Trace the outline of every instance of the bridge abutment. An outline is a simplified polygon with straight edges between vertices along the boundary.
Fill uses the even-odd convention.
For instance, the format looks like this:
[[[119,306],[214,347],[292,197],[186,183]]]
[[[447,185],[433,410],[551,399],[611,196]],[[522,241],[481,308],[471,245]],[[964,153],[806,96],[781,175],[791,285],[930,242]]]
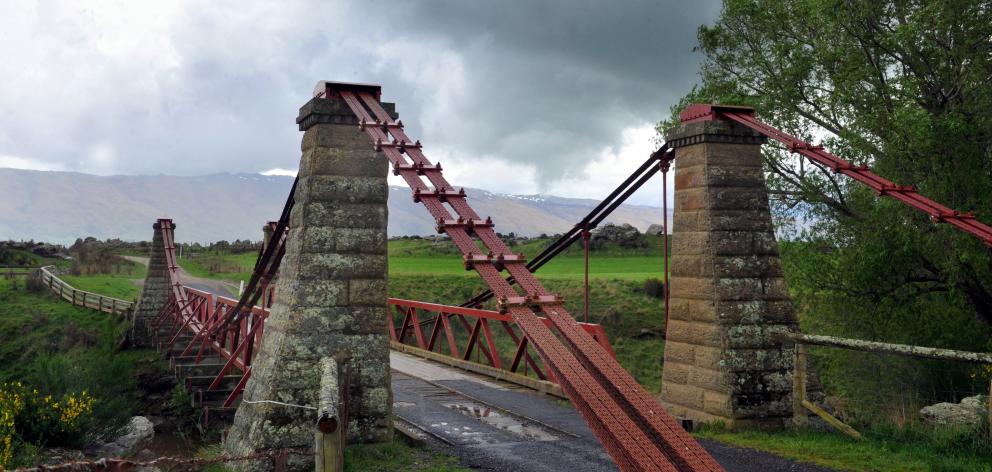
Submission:
[[[763,172],[760,145],[767,140],[763,135],[736,123],[716,120],[685,123],[667,132],[667,141],[675,150],[675,205],[671,264],[670,313],[665,352],[661,401],[672,414],[701,422],[720,421],[734,427],[753,426],[773,429],[785,425],[791,414],[793,351],[771,337],[775,331],[796,330],[797,324],[781,265],[768,204],[768,192]]]
[[[168,301],[170,297],[170,283],[161,227],[157,221],[153,226],[153,235],[149,257],[149,262],[146,275],[138,301],[135,305],[133,313],[131,337],[132,344],[144,347],[154,347],[155,335],[151,330],[150,323]]]
[[[224,447],[230,454],[245,454],[269,449],[314,447],[316,411],[282,404],[316,407],[320,384],[320,359],[333,356],[348,358],[350,374],[346,380],[347,416],[346,432],[348,442],[374,442],[390,440],[392,436],[387,297],[387,160],[372,147],[347,105],[338,99],[315,98],[301,108],[298,122],[303,135],[299,177],[284,256],[276,286],[276,295],[253,370]],[[295,470],[313,469],[313,458],[296,457],[302,462],[290,465]],[[271,463],[256,463],[246,467],[257,469],[269,468]]]

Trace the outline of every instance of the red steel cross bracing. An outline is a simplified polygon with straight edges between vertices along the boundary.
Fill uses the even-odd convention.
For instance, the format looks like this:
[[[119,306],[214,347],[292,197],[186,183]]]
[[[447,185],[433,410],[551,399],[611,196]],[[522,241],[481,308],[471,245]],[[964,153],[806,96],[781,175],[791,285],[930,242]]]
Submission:
[[[812,145],[758,120],[754,115],[754,110],[748,107],[702,104],[694,104],[685,108],[679,116],[683,123],[702,121],[725,120],[736,122],[748,127],[784,144],[788,150],[795,152],[829,168],[834,172],[845,175],[872,188],[879,196],[888,196],[928,215],[935,222],[944,222],[975,236],[992,248],[992,227],[978,220],[970,213],[957,211],[921,195],[911,186],[901,186],[874,173],[865,166],[858,166],[826,151],[820,146]]]
[[[547,291],[528,269],[523,258],[516,257],[497,235],[492,225],[477,214],[468,204],[463,190],[456,190],[424,155],[420,145],[405,134],[402,124],[394,120],[382,107],[377,96],[378,87],[362,89],[353,84],[320,82],[317,97],[344,100],[358,119],[360,128],[367,133],[376,149],[382,151],[393,166],[394,173],[402,177],[413,191],[415,201],[422,203],[437,222],[439,230],[447,234],[494,293],[501,312],[509,315],[519,327],[622,471],[719,471],[724,470],[606,350],[581,327],[565,309],[560,297]],[[557,331],[558,336],[536,315],[535,310],[542,311]],[[517,282],[516,287],[507,282],[503,269]],[[488,252],[481,250],[473,235],[485,246]]]

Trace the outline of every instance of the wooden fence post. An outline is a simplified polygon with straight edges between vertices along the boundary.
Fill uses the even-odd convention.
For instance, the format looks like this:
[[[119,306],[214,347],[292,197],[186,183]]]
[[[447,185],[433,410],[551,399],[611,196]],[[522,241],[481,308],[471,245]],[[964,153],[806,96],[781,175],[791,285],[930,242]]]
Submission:
[[[347,397],[347,364],[339,370],[338,358],[326,357],[320,360],[321,381],[319,394],[317,418],[317,431],[315,435],[315,472],[342,472],[347,424],[347,408],[344,403]]]
[[[806,399],[807,348],[807,345],[799,343],[794,344],[795,355],[794,370],[793,401],[793,425],[798,428],[805,427],[808,423],[808,413],[803,403]]]

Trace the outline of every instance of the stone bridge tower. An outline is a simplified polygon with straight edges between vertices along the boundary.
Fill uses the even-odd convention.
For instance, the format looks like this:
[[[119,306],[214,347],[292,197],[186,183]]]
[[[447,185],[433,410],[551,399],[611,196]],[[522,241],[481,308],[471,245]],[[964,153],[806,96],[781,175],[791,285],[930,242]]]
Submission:
[[[667,142],[675,151],[675,199],[670,290],[670,314],[665,352],[661,401],[672,414],[697,421],[723,421],[732,427],[751,426],[771,428],[783,426],[791,414],[793,348],[774,340],[771,333],[798,328],[782,270],[770,215],[760,149],[766,137],[737,123],[721,120],[715,115],[690,116],[683,112],[681,125],[667,132]],[[753,110],[734,107],[734,111]]]
[[[276,286],[276,294],[253,370],[224,447],[229,454],[242,454],[277,448],[313,448],[316,412],[303,408],[317,406],[321,358],[343,354],[350,359],[350,377],[346,380],[348,404],[347,442],[383,442],[392,438],[389,345],[387,330],[387,251],[387,159],[374,149],[365,133],[359,129],[355,115],[340,98],[317,98],[311,100],[301,108],[297,123],[304,132],[298,182],[285,252]],[[313,470],[313,458],[290,457],[292,470]],[[247,469],[266,469],[272,463],[248,464]]]
[[[149,262],[141,292],[132,314],[132,327],[130,335],[132,344],[144,347],[153,347],[155,337],[151,330],[150,323],[170,298],[170,282],[160,222],[155,222],[153,226],[153,235],[149,257]]]

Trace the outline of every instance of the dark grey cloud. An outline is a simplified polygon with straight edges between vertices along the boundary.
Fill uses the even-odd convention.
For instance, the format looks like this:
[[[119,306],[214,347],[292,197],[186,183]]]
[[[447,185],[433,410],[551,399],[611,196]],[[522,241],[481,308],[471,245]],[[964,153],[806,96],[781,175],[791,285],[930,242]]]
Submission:
[[[663,118],[670,105],[693,86],[700,58],[692,52],[697,27],[716,18],[720,2],[629,1],[611,2],[586,0],[481,2],[439,0],[399,2],[198,2],[173,5],[55,2],[13,3],[0,23],[0,75],[6,85],[0,92],[0,162],[29,162],[45,167],[108,174],[204,174],[223,171],[250,172],[297,166],[299,136],[292,119],[318,79],[382,83],[385,99],[396,103],[412,134],[423,138],[431,157],[454,163],[465,184],[509,192],[561,188],[562,182],[586,182],[591,176],[587,163],[623,146],[624,130],[647,126]],[[508,180],[486,184],[467,169],[474,160]]]

